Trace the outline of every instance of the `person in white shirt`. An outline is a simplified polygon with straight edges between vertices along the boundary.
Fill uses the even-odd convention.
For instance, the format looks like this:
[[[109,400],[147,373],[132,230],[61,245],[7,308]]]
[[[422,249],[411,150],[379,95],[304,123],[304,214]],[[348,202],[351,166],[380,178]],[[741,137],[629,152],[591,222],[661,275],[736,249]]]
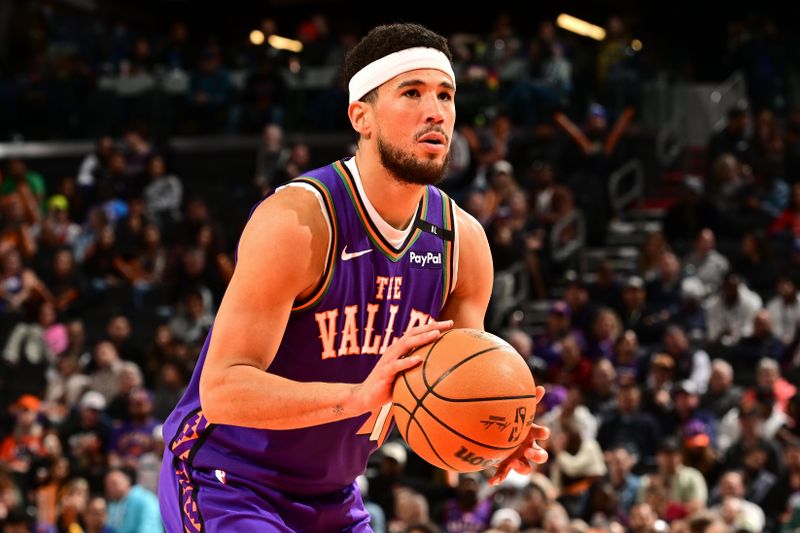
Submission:
[[[730,266],[728,259],[716,250],[715,236],[712,230],[706,228],[701,230],[695,241],[693,250],[684,260],[684,273],[688,276],[695,276],[702,282],[707,295],[715,292],[719,287],[725,275],[729,270]]]
[[[772,319],[774,333],[783,343],[789,345],[796,337],[800,320],[800,297],[795,283],[791,276],[787,274],[783,274],[779,276],[776,284],[777,294],[767,303],[767,309]]]
[[[725,277],[718,294],[710,298],[707,309],[707,331],[708,339],[712,342],[719,342],[728,346],[735,344],[740,338],[750,336],[753,330],[753,321],[757,312],[762,306],[761,297],[746,286],[735,273],[729,272]]]

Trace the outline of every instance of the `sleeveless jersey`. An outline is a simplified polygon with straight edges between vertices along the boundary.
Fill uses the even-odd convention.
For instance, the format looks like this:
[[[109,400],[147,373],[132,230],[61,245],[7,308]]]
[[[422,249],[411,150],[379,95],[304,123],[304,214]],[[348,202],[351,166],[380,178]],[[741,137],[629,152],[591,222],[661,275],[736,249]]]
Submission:
[[[331,238],[324,275],[315,292],[303,301],[296,301],[274,361],[266,371],[297,381],[360,383],[366,378],[390,343],[410,328],[437,318],[452,287],[455,233],[453,202],[435,186],[426,186],[408,236],[398,249],[387,241],[370,218],[354,178],[342,160],[293,180],[316,189],[321,196],[331,225]],[[208,334],[188,388],[164,425],[165,441],[175,457],[176,472],[181,470],[181,460],[193,468],[214,469],[218,478],[240,478],[292,494],[323,494],[343,489],[364,471],[368,459],[392,427],[389,407],[361,416],[307,428],[288,430],[265,430],[207,423],[199,398],[199,380],[214,328]]]

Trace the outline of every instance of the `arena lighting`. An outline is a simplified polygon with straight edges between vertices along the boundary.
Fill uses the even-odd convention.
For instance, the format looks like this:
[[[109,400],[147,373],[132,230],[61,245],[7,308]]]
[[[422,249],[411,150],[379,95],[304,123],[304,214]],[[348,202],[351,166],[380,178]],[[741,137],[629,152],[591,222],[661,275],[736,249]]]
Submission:
[[[604,40],[607,32],[601,27],[597,26],[585,21],[564,13],[562,13],[557,18],[556,22],[557,26],[568,31],[600,41]]]
[[[638,39],[634,39],[631,43],[631,48],[636,52],[637,52],[641,51],[643,47],[643,43]]]
[[[250,32],[249,38],[251,43],[256,46],[259,46],[263,44],[265,40],[265,36],[263,32],[259,30],[254,30]]]
[[[297,53],[302,52],[303,46],[300,41],[287,38],[276,35],[270,35],[268,39],[269,45],[277,49],[286,50]]]

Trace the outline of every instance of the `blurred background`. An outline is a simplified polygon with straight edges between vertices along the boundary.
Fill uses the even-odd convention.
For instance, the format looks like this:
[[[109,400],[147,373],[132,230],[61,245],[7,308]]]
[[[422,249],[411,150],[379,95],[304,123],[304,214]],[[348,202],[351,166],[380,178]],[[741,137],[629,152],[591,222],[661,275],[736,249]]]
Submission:
[[[5,531],[158,531],[157,479],[164,443],[160,425],[182,394],[233,269],[235,245],[251,206],[272,188],[354,151],[355,136],[348,123],[340,66],[348,49],[377,23],[419,21],[449,38],[459,85],[451,165],[441,187],[485,226],[492,250],[496,278],[485,327],[514,344],[547,392],[538,420],[552,428],[551,460],[532,475],[517,475],[491,489],[484,475],[450,476],[425,464],[394,434],[359,481],[377,532],[588,531],[796,531],[800,526],[800,126],[800,29],[790,7],[714,3],[568,2],[529,6],[393,5],[391,16],[378,15],[374,3],[285,1],[253,3],[174,0],[7,0],[0,2],[0,523]]]

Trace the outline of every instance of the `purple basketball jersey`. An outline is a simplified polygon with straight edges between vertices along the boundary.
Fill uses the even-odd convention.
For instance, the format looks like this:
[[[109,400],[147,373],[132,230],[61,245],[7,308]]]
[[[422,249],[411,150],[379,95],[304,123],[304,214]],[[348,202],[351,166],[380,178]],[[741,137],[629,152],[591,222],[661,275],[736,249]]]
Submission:
[[[411,328],[437,318],[452,285],[454,238],[454,203],[435,187],[428,186],[420,203],[410,234],[398,249],[386,240],[370,218],[353,176],[341,160],[294,180],[315,188],[322,196],[332,227],[332,239],[325,274],[315,293],[305,300],[295,302],[282,342],[268,371],[295,381],[360,383],[366,378],[390,343]],[[199,399],[198,384],[213,329],[207,338],[187,391],[164,425],[164,436],[177,468],[181,461],[196,469],[210,469],[290,494],[310,495],[336,492],[351,485],[392,425],[388,409],[332,423],[296,430],[264,430],[207,423]]]

